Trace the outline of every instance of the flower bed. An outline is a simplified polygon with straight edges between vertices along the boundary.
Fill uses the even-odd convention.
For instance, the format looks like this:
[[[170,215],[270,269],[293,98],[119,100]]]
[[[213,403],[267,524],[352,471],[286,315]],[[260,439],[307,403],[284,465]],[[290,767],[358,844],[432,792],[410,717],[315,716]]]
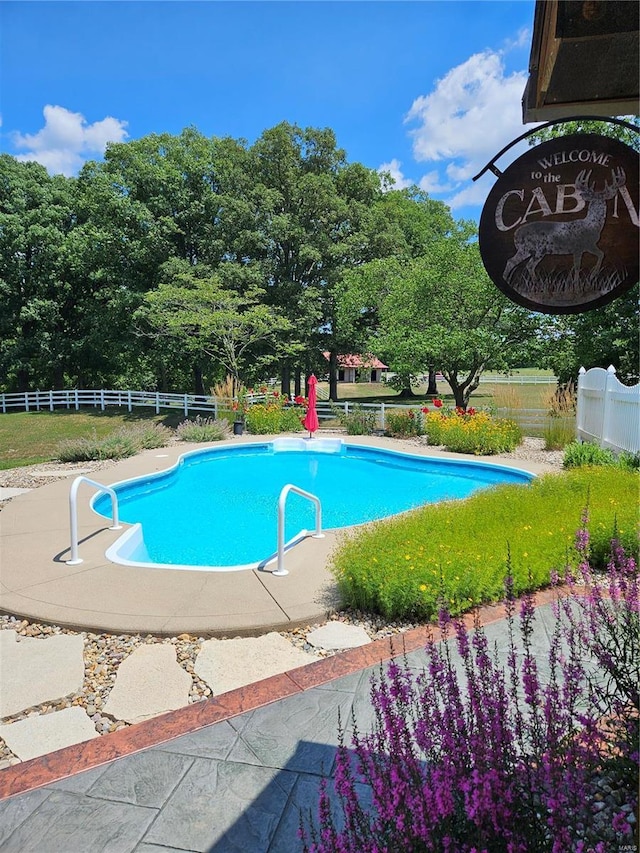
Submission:
[[[304,416],[306,401],[301,397],[296,397],[292,402],[288,396],[275,391],[268,392],[265,386],[259,390],[265,395],[264,402],[252,404],[246,407],[245,419],[248,431],[253,434],[274,434],[284,432],[294,432],[303,430],[302,420]]]

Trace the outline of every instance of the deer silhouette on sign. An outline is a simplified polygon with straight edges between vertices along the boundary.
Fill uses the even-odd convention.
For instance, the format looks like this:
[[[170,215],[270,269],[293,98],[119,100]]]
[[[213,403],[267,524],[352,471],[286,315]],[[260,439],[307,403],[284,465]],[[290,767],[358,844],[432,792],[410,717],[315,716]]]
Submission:
[[[525,262],[531,280],[535,280],[535,270],[540,263],[547,255],[572,255],[574,283],[578,283],[583,253],[593,254],[597,260],[589,276],[592,280],[599,272],[605,253],[597,246],[606,220],[607,201],[615,196],[619,188],[626,184],[626,175],[622,168],[612,170],[612,184],[606,182],[602,190],[596,191],[595,183],[590,184],[591,171],[582,170],[576,177],[575,188],[587,205],[586,214],[580,219],[550,222],[540,221],[523,224],[514,231],[514,244],[517,252],[506,262],[503,275],[505,281],[510,282],[517,267]]]

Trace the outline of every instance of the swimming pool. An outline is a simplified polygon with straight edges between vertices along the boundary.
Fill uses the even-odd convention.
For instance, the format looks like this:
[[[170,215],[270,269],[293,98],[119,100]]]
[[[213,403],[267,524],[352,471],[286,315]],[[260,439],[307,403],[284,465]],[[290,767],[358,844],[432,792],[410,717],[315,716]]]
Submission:
[[[345,443],[340,439],[281,438],[268,442],[236,446],[228,445],[187,453],[168,471],[113,485],[118,498],[120,520],[133,525],[106,553],[109,560],[120,564],[163,568],[229,571],[259,567],[269,561],[277,550],[277,501],[284,486],[290,483],[316,496],[321,500],[324,530],[352,526],[400,513],[428,503],[466,497],[476,491],[500,483],[528,483],[534,476],[524,471],[491,463],[429,458],[395,451]],[[315,528],[314,504],[292,492],[287,498],[285,540],[291,543]],[[92,505],[97,513],[110,518],[110,498],[104,493],[93,498]]]

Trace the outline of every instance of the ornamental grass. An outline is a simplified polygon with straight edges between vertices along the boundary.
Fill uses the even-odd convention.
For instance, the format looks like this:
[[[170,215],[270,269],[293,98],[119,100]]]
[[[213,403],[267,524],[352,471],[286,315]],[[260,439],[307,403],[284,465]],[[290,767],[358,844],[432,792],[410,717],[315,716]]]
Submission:
[[[91,437],[64,440],[58,444],[56,458],[65,463],[112,459],[116,460],[130,457],[146,449],[152,449],[166,446],[172,438],[171,430],[160,424],[145,421],[134,424],[123,426],[117,430],[98,439],[95,429]]]
[[[505,484],[476,494],[464,500],[428,505],[401,516],[371,524],[345,536],[332,558],[332,567],[345,607],[381,614],[384,618],[427,621],[434,619],[442,595],[454,616],[480,603],[499,600],[509,551],[515,594],[549,584],[550,571],[564,566],[585,504],[588,498],[590,507],[591,563],[598,569],[606,567],[610,538],[615,535],[631,555],[637,558],[637,514],[638,474],[619,467],[581,468],[537,478],[527,485]]]
[[[229,421],[225,418],[211,418],[196,416],[196,419],[186,419],[179,424],[176,430],[176,435],[179,440],[189,442],[209,442],[225,440],[231,436],[231,429]]]
[[[473,633],[442,604],[438,616],[443,643],[429,636],[424,670],[416,674],[407,661],[393,661],[372,680],[371,699],[374,715],[370,731],[360,732],[357,718],[352,721],[351,749],[346,746],[345,730],[340,724],[339,745],[332,782],[322,781],[317,814],[301,815],[300,835],[305,853],[549,853],[598,853],[638,849],[634,829],[637,813],[639,656],[638,563],[613,539],[607,569],[608,589],[594,582],[586,515],[576,537],[573,560],[566,568],[566,580],[571,582],[577,565],[587,594],[573,594],[556,604],[546,667],[533,640],[536,618],[532,595],[526,594],[517,608],[509,565],[504,590],[509,639],[506,649],[492,649],[477,618]]]

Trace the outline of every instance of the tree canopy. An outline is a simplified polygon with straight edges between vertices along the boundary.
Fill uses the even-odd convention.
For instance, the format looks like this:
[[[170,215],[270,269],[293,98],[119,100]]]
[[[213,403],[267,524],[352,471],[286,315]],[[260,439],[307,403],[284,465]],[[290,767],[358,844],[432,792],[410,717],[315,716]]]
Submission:
[[[575,374],[590,344],[594,358],[609,357],[623,375],[634,358],[630,339],[636,316],[631,302],[618,300],[595,318],[543,320],[507,302],[490,283],[480,262],[472,224],[455,221],[448,207],[415,187],[396,191],[383,175],[347,159],[332,130],[300,127],[284,122],[265,131],[251,146],[244,140],[203,136],[195,127],[185,128],[179,135],[157,134],[108,146],[103,162],[88,162],[76,178],[50,177],[42,166],[0,154],[0,391],[72,387],[135,387],[203,393],[227,374],[244,383],[279,375],[283,392],[300,392],[303,375],[328,372],[323,352],[329,351],[330,397],[337,399],[336,370],[339,355],[372,352],[388,363],[407,394],[416,375],[441,370],[460,405],[466,405],[484,368],[509,369],[525,341],[535,341],[538,361]],[[629,320],[616,325],[616,308]]]

